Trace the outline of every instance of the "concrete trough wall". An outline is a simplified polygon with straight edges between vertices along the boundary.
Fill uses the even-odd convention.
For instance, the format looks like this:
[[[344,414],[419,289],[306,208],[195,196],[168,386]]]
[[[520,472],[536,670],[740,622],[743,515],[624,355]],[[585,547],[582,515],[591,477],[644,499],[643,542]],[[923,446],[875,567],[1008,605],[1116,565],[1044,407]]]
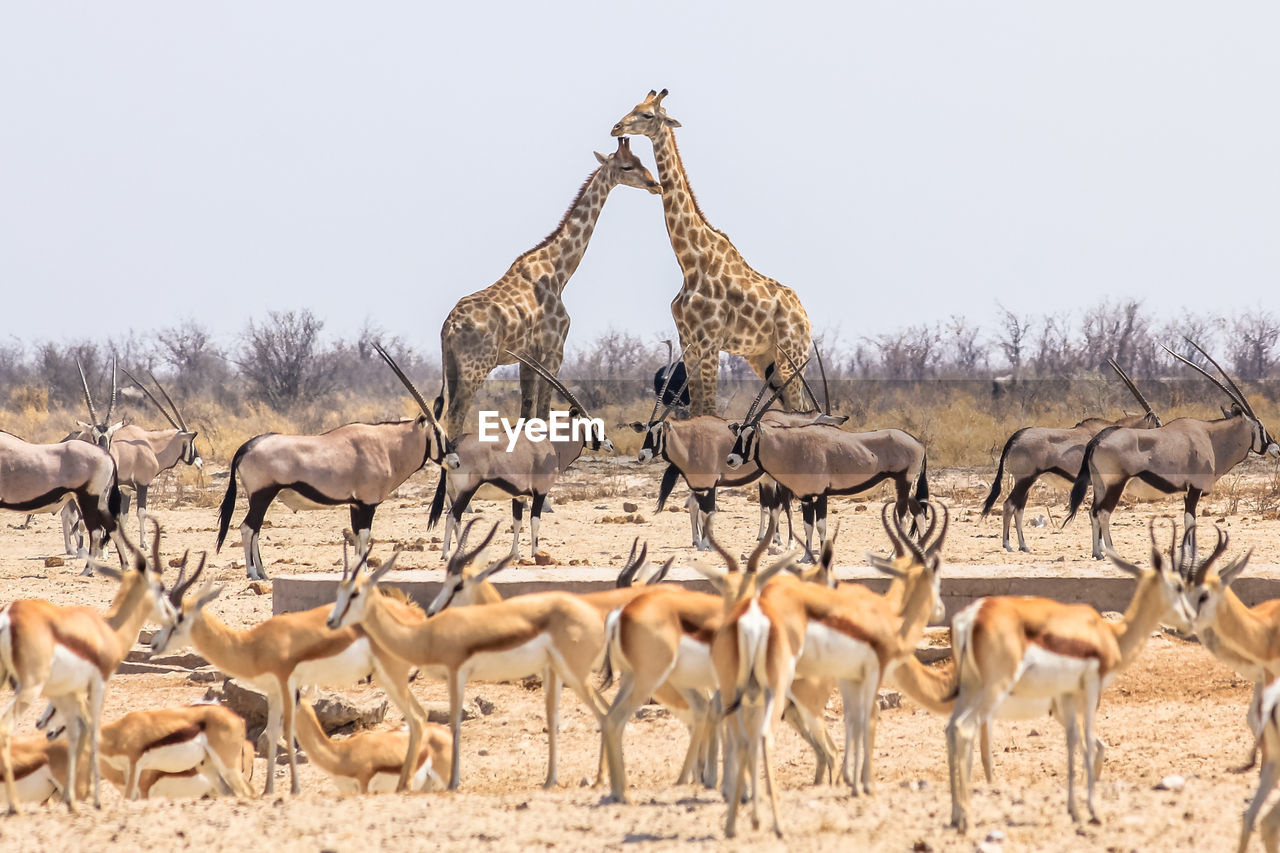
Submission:
[[[944,568],[942,592],[948,620],[977,598],[994,595],[1019,595],[1042,596],[1070,603],[1086,603],[1101,611],[1125,611],[1134,590],[1134,580],[1120,571],[1100,565],[1083,568],[1046,568],[1021,566],[968,566]],[[495,575],[493,581],[504,597],[553,590],[581,593],[613,588],[618,570],[588,567],[543,567],[539,568],[511,568]],[[273,586],[273,613],[307,610],[334,602],[340,574],[334,572],[276,577]],[[1252,566],[1232,587],[1249,606],[1270,598],[1280,598],[1280,565]],[[401,589],[425,607],[441,588],[443,570],[393,571],[384,583]],[[837,569],[840,579],[862,582],[881,593],[889,586],[887,577],[864,567]],[[693,569],[673,569],[669,578],[687,587],[711,592],[710,584]]]

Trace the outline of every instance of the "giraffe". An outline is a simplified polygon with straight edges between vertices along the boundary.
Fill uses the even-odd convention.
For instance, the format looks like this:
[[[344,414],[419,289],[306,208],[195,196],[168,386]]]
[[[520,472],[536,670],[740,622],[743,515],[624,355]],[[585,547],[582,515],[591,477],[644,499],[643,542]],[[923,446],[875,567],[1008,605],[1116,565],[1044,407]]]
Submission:
[[[682,125],[667,114],[661,104],[668,91],[652,92],[612,128],[612,136],[645,135],[651,140],[662,186],[665,220],[671,243],[684,276],[683,286],[671,304],[689,376],[692,415],[716,415],[719,352],[724,351],[744,357],[756,374],[777,388],[807,359],[811,338],[810,321],[794,291],[751,268],[726,235],[708,224],[692,192],[679,155],[673,129]],[[800,384],[792,383],[783,390],[783,404],[794,412],[808,409]]]
[[[521,255],[495,284],[460,299],[445,319],[441,332],[444,388],[436,403],[437,413],[447,404],[444,419],[448,436],[454,437],[473,430],[464,429],[466,417],[480,384],[498,366],[516,362],[505,351],[517,352],[543,364],[554,374],[560,369],[570,319],[560,295],[582,258],[604,204],[612,188],[620,184],[661,194],[663,188],[630,149],[628,140],[620,138],[617,150],[608,156],[596,153],[600,166],[587,179],[556,229],[538,245]],[[522,362],[520,366],[521,417],[546,416],[550,401],[550,387]]]

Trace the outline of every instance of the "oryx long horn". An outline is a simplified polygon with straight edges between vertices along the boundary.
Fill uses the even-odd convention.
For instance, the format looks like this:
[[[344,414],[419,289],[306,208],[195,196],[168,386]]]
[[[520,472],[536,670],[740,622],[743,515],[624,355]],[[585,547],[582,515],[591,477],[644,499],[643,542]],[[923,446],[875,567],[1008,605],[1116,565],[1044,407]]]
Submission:
[[[171,408],[174,416],[178,420],[179,428],[184,432],[188,431],[186,422],[178,408],[162,384],[155,377],[153,372],[148,369],[148,374]]]
[[[679,399],[681,395],[688,386],[690,377],[686,372],[685,379],[673,395],[674,399]],[[674,409],[675,403],[673,402],[666,405],[657,421],[665,421]]]
[[[743,424],[751,422],[754,416],[756,408],[766,392],[769,388],[769,382],[763,381],[761,387],[750,404],[746,413],[743,418]]]
[[[176,422],[172,416],[146,386],[144,385],[126,369],[120,368],[126,377],[141,389],[146,396],[155,406],[171,425],[176,429],[183,430],[183,426]],[[154,382],[154,377],[152,374],[152,379]]]
[[[1147,400],[1137,387],[1133,381],[1120,366],[1114,358],[1108,358],[1107,362],[1119,376],[1123,382],[1144,409],[1147,414],[1153,416],[1156,414]]]
[[[83,367],[78,357],[76,361],[82,383],[84,395],[89,411],[92,423],[95,427],[100,423],[96,411],[91,395]]]
[[[430,407],[423,396],[378,341],[374,342],[373,346],[376,351],[394,372],[419,406],[423,414],[432,422],[436,420]]]
[[[111,395],[108,406],[106,417],[104,423],[109,427],[114,410],[117,398],[118,389],[117,380],[117,359],[113,356],[112,363],[112,380]]]
[[[1242,409],[1246,411],[1250,411],[1247,402],[1241,401],[1237,395],[1220,380],[1201,367],[1185,357],[1162,345],[1163,349],[1176,359],[1187,365],[1203,376],[1216,386],[1234,402],[1241,405]]]
[[[778,351],[782,353],[790,363],[794,372],[799,374],[803,388],[810,399],[813,405],[820,412],[824,412],[821,408],[815,393],[800,369],[795,360],[790,354],[782,350],[781,346],[777,346]]]
[[[674,353],[673,342],[669,339],[663,340],[667,345],[669,350],[665,376],[663,385],[656,398],[650,418],[650,423],[654,422],[659,407],[665,397],[671,381],[674,362]]]
[[[822,385],[824,390],[824,402],[825,406],[823,410],[824,414],[830,414],[830,403],[829,388],[823,360],[821,356],[820,349],[815,341],[813,346],[815,357],[816,357],[822,381]]]
[[[535,360],[506,349],[507,353],[527,365],[561,393],[573,408],[577,409],[584,418],[588,415],[588,411],[574,395],[543,365]]]
[[[808,359],[782,383],[752,417],[751,422],[754,423],[759,421],[763,414],[781,394],[786,388],[797,376],[801,376],[805,367],[808,365]]]
[[[1248,414],[1256,420],[1256,416],[1246,397],[1227,371],[1226,372],[1215,359],[1196,342],[1188,338],[1184,338],[1211,363],[1222,375],[1224,379],[1234,392],[1234,396]]]

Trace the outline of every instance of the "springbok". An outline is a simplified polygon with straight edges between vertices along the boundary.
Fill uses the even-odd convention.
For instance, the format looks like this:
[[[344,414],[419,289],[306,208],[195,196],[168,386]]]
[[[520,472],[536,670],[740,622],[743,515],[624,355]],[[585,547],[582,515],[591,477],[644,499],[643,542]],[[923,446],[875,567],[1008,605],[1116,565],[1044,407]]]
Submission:
[[[540,519],[546,497],[559,478],[585,450],[612,452],[614,445],[603,433],[601,421],[591,418],[585,407],[544,365],[521,354],[509,353],[559,392],[570,405],[568,417],[573,429],[568,440],[556,440],[554,435],[543,435],[545,440],[535,441],[522,429],[512,443],[504,444],[494,440],[482,441],[479,433],[469,433],[458,438],[452,449],[458,464],[442,469],[430,512],[427,528],[433,528],[443,513],[446,493],[451,501],[446,517],[441,559],[448,560],[452,538],[461,535],[461,516],[478,492],[481,497],[510,498],[512,509],[512,559],[519,558],[519,538],[523,523],[524,497],[531,498],[530,516],[531,554],[537,554]]]
[[[408,664],[445,678],[448,685],[452,744],[449,790],[457,789],[460,779],[460,741],[463,699],[467,680],[511,680],[538,673],[543,677],[549,741],[548,772],[544,787],[554,788],[557,778],[559,703],[562,682],[568,685],[581,699],[598,722],[604,714],[604,703],[591,681],[591,674],[604,650],[604,626],[597,610],[578,597],[561,591],[518,596],[499,603],[461,608],[450,608],[424,620],[409,623],[387,606],[387,597],[375,594],[377,581],[395,565],[395,555],[369,574],[359,571],[367,561],[367,552],[350,572],[344,573],[326,624],[332,629],[360,625],[375,644],[406,663],[401,688],[407,692]],[[405,791],[421,739],[425,713],[410,716],[410,741],[398,789]]]
[[[123,573],[97,563],[95,570],[120,580],[120,589],[105,615],[89,607],[61,607],[39,599],[19,599],[0,609],[0,684],[12,685],[15,694],[0,711],[0,761],[3,765],[10,814],[20,810],[10,750],[13,723],[41,696],[50,699],[67,724],[69,743],[67,781],[62,798],[72,812],[79,810],[74,799],[77,762],[87,735],[94,807],[100,807],[99,739],[104,686],[136,640],[141,627],[149,618],[164,619],[159,547],[160,529],[156,527],[151,560],[121,532],[122,558],[128,550],[131,564]]]
[[[297,736],[310,761],[328,775],[340,792],[347,794],[391,793],[396,791],[399,777],[406,758],[409,736],[403,732],[379,731],[360,732],[341,739],[330,739],[321,725],[311,704],[298,695],[296,699]],[[449,775],[451,748],[448,728],[437,724],[425,723],[408,791],[426,791],[442,788]]]
[[[813,561],[812,532],[817,527],[820,548],[826,540],[827,503],[830,495],[849,495],[863,492],[887,479],[892,481],[896,489],[895,515],[899,520],[912,517],[917,530],[923,526],[923,504],[928,498],[926,450],[920,441],[903,430],[891,429],[852,433],[828,425],[776,426],[762,420],[769,403],[751,412],[735,429],[735,441],[724,461],[732,471],[752,462],[801,502],[805,529],[805,561]],[[774,392],[770,402],[781,393],[786,383]]]
[[[275,760],[280,736],[284,733],[293,795],[301,792],[295,749],[294,693],[301,686],[348,686],[371,676],[408,720],[424,714],[408,688],[408,665],[376,645],[357,627],[334,629],[326,626],[329,605],[302,612],[279,614],[246,630],[236,630],[208,612],[207,607],[223,590],[207,582],[201,590],[183,599],[204,571],[204,557],[188,580],[182,572],[170,593],[171,615],[151,639],[151,649],[156,655],[183,646],[192,646],[226,675],[248,682],[264,692],[267,698],[267,775],[263,794],[273,794]],[[386,608],[399,619],[411,621],[423,618],[420,610],[394,600]]]
[[[1083,727],[1083,754],[1087,785],[1087,807],[1092,822],[1099,822],[1094,805],[1094,786],[1102,765],[1103,745],[1095,734],[1094,723],[1102,689],[1136,658],[1157,625],[1168,618],[1176,629],[1187,630],[1191,623],[1183,601],[1184,581],[1177,569],[1181,558],[1175,525],[1173,544],[1167,556],[1156,543],[1154,518],[1150,525],[1152,567],[1143,569],[1108,551],[1112,563],[1138,580],[1131,602],[1119,622],[1107,622],[1093,607],[1028,596],[1000,596],[978,599],[955,616],[951,625],[957,696],[946,730],[952,804],[951,826],[967,831],[973,738],[979,727],[997,717],[1037,717],[1049,712],[1065,727],[1067,750],[1067,808],[1073,821],[1080,820],[1075,797],[1075,755]]]
[[[1029,492],[1039,478],[1046,475],[1056,484],[1064,484],[1069,488],[1079,474],[1086,445],[1100,431],[1109,427],[1147,429],[1161,426],[1162,422],[1135,384],[1112,358],[1107,361],[1145,410],[1143,415],[1128,415],[1116,420],[1093,417],[1081,421],[1071,428],[1025,427],[1014,432],[1004,445],[992,484],[982,509],[982,518],[990,513],[1001,491],[1004,475],[1007,471],[1012,481],[1010,492],[1003,505],[1002,544],[1006,551],[1014,551],[1010,536],[1011,522],[1016,527],[1018,550],[1029,553],[1023,530],[1023,516]]]
[[[41,734],[11,738],[10,743],[11,759],[17,797],[20,803],[45,803],[53,797],[62,793],[68,774],[68,742],[65,737],[52,740]],[[9,795],[4,789],[0,789],[0,806],[10,807]]]
[[[367,551],[374,512],[406,479],[429,462],[448,468],[457,466],[458,459],[425,399],[386,351],[376,342],[374,348],[405,386],[422,411],[417,418],[374,424],[353,422],[318,435],[284,435],[269,433],[253,437],[239,447],[232,460],[227,489],[220,510],[216,549],[220,550],[225,540],[236,503],[238,473],[244,484],[249,508],[241,525],[247,577],[267,579],[259,547],[260,530],[268,507],[277,497],[293,511],[349,506],[352,525],[363,549]]]
[[[1112,549],[1109,520],[1122,495],[1135,479],[1141,485],[1133,491],[1144,497],[1158,497],[1184,492],[1184,525],[1188,530],[1193,551],[1195,544],[1195,519],[1199,498],[1210,492],[1217,481],[1252,453],[1280,457],[1280,449],[1233,380],[1198,344],[1187,339],[1221,374],[1225,383],[1191,361],[1165,348],[1170,354],[1206,377],[1228,396],[1233,405],[1223,418],[1209,421],[1193,418],[1178,418],[1158,428],[1143,430],[1116,427],[1100,431],[1087,445],[1080,470],[1072,489],[1067,524],[1072,520],[1091,485],[1094,499],[1090,511],[1093,558],[1102,560],[1103,548]]]

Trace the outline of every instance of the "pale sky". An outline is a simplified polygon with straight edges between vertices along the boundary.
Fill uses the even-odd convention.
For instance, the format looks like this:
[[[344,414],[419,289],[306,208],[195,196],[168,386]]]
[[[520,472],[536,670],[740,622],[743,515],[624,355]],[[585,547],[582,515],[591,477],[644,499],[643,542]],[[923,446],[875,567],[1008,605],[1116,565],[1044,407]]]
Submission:
[[[837,326],[845,339],[960,313],[989,323],[999,303],[1020,312],[1073,310],[1108,295],[1145,297],[1161,313],[1189,307],[1226,314],[1268,301],[1280,276],[1280,6],[1272,2],[777,3],[485,3],[165,2],[8,3],[0,16],[0,271],[6,301],[0,337],[27,341],[153,330],[192,316],[226,339],[269,310],[311,307],[333,334],[350,334],[368,319],[425,351],[437,350],[440,322],[458,297],[488,285],[552,229],[595,163],[592,151],[611,152],[610,127],[652,88],[664,88],[691,183],[711,224],[727,232],[752,266],[796,289],[819,331]],[[656,196],[618,187],[565,298],[572,314],[571,349],[612,325],[648,336],[672,327],[668,305],[681,283]],[[652,168],[651,146],[639,139],[633,147]]]

